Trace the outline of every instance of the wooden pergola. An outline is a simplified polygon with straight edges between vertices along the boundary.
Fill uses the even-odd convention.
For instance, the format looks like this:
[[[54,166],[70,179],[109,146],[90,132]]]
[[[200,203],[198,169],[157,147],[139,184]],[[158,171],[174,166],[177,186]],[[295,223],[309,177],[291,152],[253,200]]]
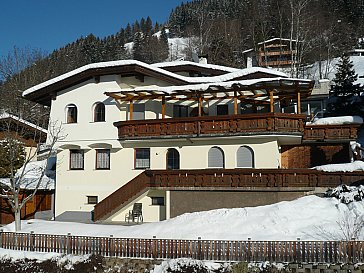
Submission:
[[[297,100],[297,113],[301,114],[301,99],[306,98],[310,95],[315,82],[312,80],[285,78],[264,78],[258,79],[213,83],[205,83],[192,85],[174,86],[163,87],[157,86],[144,86],[131,89],[125,89],[115,92],[105,92],[106,95],[113,98],[117,101],[122,102],[122,101],[129,102],[130,119],[132,119],[133,113],[133,102],[144,100],[161,100],[161,108],[162,118],[165,118],[165,105],[168,100],[179,101],[194,101],[198,103],[198,116],[202,115],[203,102],[212,100],[233,99],[234,103],[234,114],[238,114],[238,100],[251,103],[262,103],[270,105],[270,112],[274,113],[274,102],[277,101]]]

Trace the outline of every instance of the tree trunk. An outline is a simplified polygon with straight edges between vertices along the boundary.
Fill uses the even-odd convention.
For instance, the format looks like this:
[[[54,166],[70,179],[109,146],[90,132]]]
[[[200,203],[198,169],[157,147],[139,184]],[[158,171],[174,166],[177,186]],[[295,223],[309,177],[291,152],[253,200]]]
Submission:
[[[14,213],[15,221],[15,231],[17,232],[21,230],[21,210],[18,198],[15,198],[15,209]]]

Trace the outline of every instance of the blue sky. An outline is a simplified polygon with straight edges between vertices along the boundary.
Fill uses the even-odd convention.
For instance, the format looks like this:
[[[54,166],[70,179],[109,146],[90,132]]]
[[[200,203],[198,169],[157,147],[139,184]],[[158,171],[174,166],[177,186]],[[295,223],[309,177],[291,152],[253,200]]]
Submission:
[[[80,0],[2,0],[0,4],[0,56],[6,55],[15,46],[22,48],[24,47],[39,48],[44,50],[48,53],[73,41],[82,36],[92,33],[97,36],[102,37],[116,33],[119,29],[144,17],[150,16],[154,24],[156,20],[160,23],[166,22],[171,11],[175,7],[183,1],[181,0]]]

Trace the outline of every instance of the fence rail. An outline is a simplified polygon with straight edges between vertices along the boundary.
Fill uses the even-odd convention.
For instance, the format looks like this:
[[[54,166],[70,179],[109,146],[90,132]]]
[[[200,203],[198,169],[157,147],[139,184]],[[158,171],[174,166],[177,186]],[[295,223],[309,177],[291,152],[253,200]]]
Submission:
[[[59,235],[24,233],[2,232],[0,238],[0,247],[8,249],[27,251],[49,252],[53,252],[78,255],[91,254],[98,254],[111,257],[134,258],[154,258],[158,259],[175,258],[190,258],[202,260],[229,261],[259,261],[282,262],[329,263],[356,263],[364,261],[364,241],[253,241],[249,240],[243,241],[208,240],[147,239],[127,238],[101,237],[71,236],[71,234],[65,235]]]

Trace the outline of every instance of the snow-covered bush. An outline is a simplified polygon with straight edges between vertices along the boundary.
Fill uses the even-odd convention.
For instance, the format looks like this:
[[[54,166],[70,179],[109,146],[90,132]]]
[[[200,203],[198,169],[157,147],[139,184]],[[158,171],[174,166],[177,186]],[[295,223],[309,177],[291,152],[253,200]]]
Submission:
[[[348,204],[355,201],[359,201],[363,200],[364,196],[364,186],[361,185],[357,187],[355,186],[340,185],[339,187],[333,188],[328,189],[325,194],[325,197],[333,197],[339,199],[342,203],[347,204]]]

